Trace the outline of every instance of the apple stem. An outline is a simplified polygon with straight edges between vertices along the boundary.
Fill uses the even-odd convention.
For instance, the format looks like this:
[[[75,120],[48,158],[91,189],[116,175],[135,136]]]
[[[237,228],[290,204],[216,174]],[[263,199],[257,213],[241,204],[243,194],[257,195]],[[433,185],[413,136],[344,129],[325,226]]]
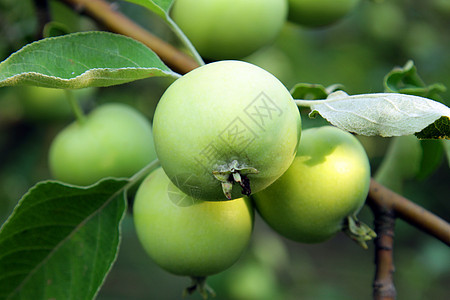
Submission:
[[[65,89],[66,96],[68,100],[76,119],[78,122],[78,123],[82,124],[85,122],[86,118],[83,112],[77,99],[76,99],[72,90]]]
[[[200,55],[189,39],[187,37],[174,21],[169,17],[168,18],[167,16],[166,21],[169,26],[176,35],[186,47],[192,55],[196,62],[201,66],[205,65],[205,63]]]
[[[294,99],[294,101],[298,107],[305,107],[312,108],[310,107],[316,104],[321,104],[326,102],[327,101],[326,99],[314,100],[298,99]]]

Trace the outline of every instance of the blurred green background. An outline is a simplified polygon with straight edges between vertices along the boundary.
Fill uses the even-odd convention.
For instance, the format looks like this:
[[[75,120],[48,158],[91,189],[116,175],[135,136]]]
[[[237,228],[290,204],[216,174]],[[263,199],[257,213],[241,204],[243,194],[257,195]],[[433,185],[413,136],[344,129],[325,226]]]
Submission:
[[[356,10],[339,23],[320,29],[310,29],[287,23],[275,43],[244,59],[264,68],[275,75],[289,88],[300,82],[326,85],[342,83],[349,94],[383,92],[383,78],[394,66],[402,66],[409,60],[413,60],[421,76],[427,84],[439,82],[450,88],[450,0],[397,0],[375,1],[363,0]],[[341,233],[326,243],[315,245],[298,244],[279,237],[257,217],[251,245],[238,263],[223,273],[211,277],[208,281],[218,294],[215,299],[252,300],[304,299],[308,300],[371,299],[374,268],[373,244],[365,251]],[[21,196],[37,182],[51,178],[47,165],[48,147],[54,136],[74,119],[62,92],[57,90],[40,91],[22,88],[0,88],[0,224],[6,219]],[[420,300],[431,299],[440,300],[448,299],[450,279],[450,252],[447,246],[399,220],[397,224],[394,250],[396,271],[394,277],[399,299]],[[171,275],[160,269],[148,258],[139,244],[130,214],[124,219],[122,244],[118,259],[98,296],[100,300],[137,299],[179,299],[183,290],[189,283],[189,279]],[[42,37],[35,7],[32,0],[0,0],[0,59],[3,60],[23,46]],[[158,99],[172,81],[165,79],[153,78],[113,87],[81,91],[77,94],[86,112],[103,102],[124,102],[139,108],[151,121]],[[449,162],[441,155],[432,174],[426,178],[411,176],[400,187],[402,194],[447,220],[450,220],[450,181]],[[125,14],[155,34],[176,45],[176,40],[166,26],[151,13],[135,5],[118,0],[114,5]],[[61,23],[67,32],[105,29],[86,16],[80,16],[58,1],[49,1],[52,20]],[[371,161],[373,175],[377,171],[392,139],[360,137]],[[309,120],[303,111],[304,128],[326,124],[322,119]],[[370,210],[364,207],[359,218],[371,225],[373,220]],[[450,89],[441,94],[446,105],[450,104]],[[202,299],[196,293],[186,299]]]

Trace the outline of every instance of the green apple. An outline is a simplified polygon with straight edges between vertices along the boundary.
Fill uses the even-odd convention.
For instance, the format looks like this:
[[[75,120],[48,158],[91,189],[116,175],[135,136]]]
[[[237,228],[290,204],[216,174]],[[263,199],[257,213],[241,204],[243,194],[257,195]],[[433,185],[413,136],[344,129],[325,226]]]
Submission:
[[[224,271],[236,262],[248,245],[252,233],[254,213],[249,199],[240,198],[230,201],[205,201],[193,198],[180,191],[169,179],[162,169],[158,168],[147,176],[139,188],[134,202],[133,211],[134,222],[138,237],[142,245],[151,258],[161,267],[167,271],[176,275],[196,277],[204,277]]]
[[[190,40],[202,56],[212,60],[241,58],[250,54],[273,41],[278,35],[286,20],[288,4],[286,0],[217,0],[213,1],[207,0],[176,0],[171,13],[174,20]]]
[[[312,27],[326,26],[336,22],[345,16],[356,7],[360,0],[289,0],[289,9],[288,20],[301,25]]]
[[[105,177],[129,177],[138,171],[156,158],[152,135],[152,129],[148,120],[136,110],[126,105],[117,103],[110,103],[99,107],[93,111],[82,121],[78,121],[71,124],[58,134],[51,145],[49,153],[49,163],[51,172],[55,179],[77,185],[90,185]]]
[[[221,61],[205,65],[190,72],[174,82],[165,92],[156,108],[153,124],[156,152],[163,168],[171,180],[184,192],[195,197],[207,200],[222,200],[240,198],[243,193],[247,195],[263,189],[272,183],[286,171],[294,159],[301,132],[301,121],[298,109],[289,92],[283,84],[270,73],[254,65],[240,61]]]
[[[347,217],[355,216],[365,202],[368,193],[370,181],[370,167],[368,158],[362,145],[352,134],[331,126],[326,126],[304,130],[296,158],[288,170],[274,183],[264,190],[253,195],[255,205],[262,218],[276,231],[291,240],[308,243],[315,243],[327,240],[342,230]]]

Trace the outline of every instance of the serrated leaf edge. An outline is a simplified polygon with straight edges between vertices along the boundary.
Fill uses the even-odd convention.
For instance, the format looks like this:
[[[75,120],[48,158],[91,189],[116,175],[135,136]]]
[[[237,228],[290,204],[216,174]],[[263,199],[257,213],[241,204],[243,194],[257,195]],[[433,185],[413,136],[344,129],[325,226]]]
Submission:
[[[81,226],[85,224],[96,215],[105,207],[118,196],[126,191],[127,184],[124,184],[119,190],[114,193],[97,209],[75,227],[73,231],[69,234],[54,247],[45,258],[30,271],[24,279],[8,297],[9,298],[17,292],[29,279],[33,274],[37,272],[44,263],[49,260],[56,251],[58,249],[71,237],[76,233]],[[113,180],[118,182],[123,181],[129,181],[126,179],[105,178],[89,186],[78,186],[64,183],[59,181],[49,180],[39,182],[27,191],[27,193],[21,198],[11,214],[0,228],[0,234],[3,229],[17,213],[17,211],[31,192],[40,186],[45,184],[52,183],[82,190],[87,190],[101,184],[102,183],[109,180]],[[126,213],[127,203],[125,193],[124,196],[125,208],[119,221],[119,239],[117,249],[119,249],[121,240],[121,224]],[[118,257],[118,251],[116,252],[112,262],[105,273],[108,274]],[[106,278],[105,275],[94,294],[97,295]]]
[[[59,88],[67,88],[74,89],[81,88],[92,87],[92,85],[87,85],[83,83],[98,79],[106,79],[112,82],[115,81],[124,81],[122,80],[134,81],[135,79],[122,78],[98,77],[89,77],[90,73],[94,73],[97,71],[106,71],[113,72],[123,70],[144,70],[153,71],[155,70],[175,79],[181,78],[181,75],[177,73],[172,71],[168,72],[155,67],[156,68],[140,68],[127,67],[123,68],[96,68],[90,69],[83,73],[72,78],[68,79],[47,75],[41,73],[33,72],[28,72],[22,73],[9,77],[2,81],[0,81],[0,87],[16,84],[13,82],[21,79],[21,77],[28,76],[39,76],[39,77],[51,80],[55,80],[61,83],[65,83]],[[81,79],[87,79],[78,84],[70,84],[77,81]],[[38,85],[44,87],[54,87],[52,86],[44,85],[39,83]],[[140,79],[144,79],[149,77],[143,77]]]
[[[100,70],[108,70],[112,71],[127,70],[157,70],[164,74],[165,74],[176,79],[182,76],[174,71],[166,71],[155,67],[149,68],[140,68],[126,67],[124,68],[96,68],[90,69],[83,73],[72,78],[68,79],[47,75],[41,73],[35,72],[26,72],[18,74],[8,77],[3,80],[0,80],[0,87],[7,86],[3,83],[14,81],[19,77],[29,75],[33,75],[40,76],[47,79],[56,79],[61,82],[70,83],[70,81],[75,81],[89,73]],[[134,39],[124,35],[118,34],[102,31],[87,31],[85,32],[80,32],[72,33],[65,35],[55,37],[51,37],[35,41],[24,46],[18,50],[13,53],[0,63],[0,67],[9,60],[23,52],[26,52],[28,48],[33,47],[41,43],[46,42],[49,40],[65,39],[69,38],[73,36],[90,35],[97,34],[102,35],[119,36],[125,39],[127,39],[135,43],[147,47]],[[107,78],[109,80],[114,81],[118,81],[121,79],[115,79]],[[81,84],[79,88],[84,88]],[[151,49],[148,50],[152,51]]]

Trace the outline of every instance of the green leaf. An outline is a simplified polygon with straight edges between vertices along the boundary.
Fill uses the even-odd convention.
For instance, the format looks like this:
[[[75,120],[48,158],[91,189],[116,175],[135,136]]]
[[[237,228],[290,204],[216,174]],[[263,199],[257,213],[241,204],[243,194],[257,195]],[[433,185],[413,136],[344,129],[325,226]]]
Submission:
[[[164,19],[167,19],[169,11],[174,1],[175,0],[125,0],[125,1],[137,4],[147,8],[157,14]]]
[[[441,141],[443,145],[449,167],[450,167],[450,140],[441,140]]]
[[[289,91],[294,99],[303,99],[314,100],[323,99],[327,98],[329,94],[339,89],[342,89],[342,85],[333,85],[328,87],[324,87],[323,85],[318,84],[298,83]]]
[[[420,166],[420,169],[417,175],[418,179],[425,179],[435,171],[441,164],[444,150],[443,144],[438,140],[420,140],[421,145],[423,153]]]
[[[386,154],[383,159],[383,160],[374,177],[376,181],[390,188],[398,193],[402,193],[403,185],[404,180],[411,179],[416,177],[421,167],[421,163],[423,155],[423,152],[420,141],[412,135],[395,137],[391,140]]]
[[[168,68],[157,56],[154,52],[144,45],[130,38],[121,35],[104,32],[84,32],[44,39],[30,44],[13,54],[0,64],[0,86],[33,85],[56,88],[66,88],[70,89],[90,87],[102,87],[125,83],[140,79],[156,76],[166,76],[176,78],[181,77]]]
[[[357,134],[369,136],[378,135],[385,137],[410,135],[414,134],[421,139],[448,139],[450,136],[450,128],[449,124],[450,112],[450,108],[439,102],[417,96],[393,93],[382,93],[355,95],[350,96],[340,90],[329,95],[327,100],[306,101],[296,100],[296,103],[301,106],[309,106],[311,109],[311,116],[320,115],[332,124],[340,128]]]
[[[419,132],[415,133],[416,137],[420,139],[450,139],[450,117],[448,116],[442,116],[434,122]]]
[[[78,187],[51,181],[38,183],[22,198],[12,214],[0,230],[0,299],[18,299],[22,300],[37,299],[93,299],[98,291],[117,256],[120,237],[119,226],[126,210],[126,203],[123,191],[128,180],[108,179],[88,187]]]
[[[385,91],[389,92],[407,94],[419,96],[437,100],[441,100],[439,93],[445,92],[446,88],[443,84],[437,83],[429,85],[426,85],[419,75],[418,75],[416,67],[414,65],[413,61],[408,61],[403,68],[395,68],[386,75],[384,79],[384,83]]]

